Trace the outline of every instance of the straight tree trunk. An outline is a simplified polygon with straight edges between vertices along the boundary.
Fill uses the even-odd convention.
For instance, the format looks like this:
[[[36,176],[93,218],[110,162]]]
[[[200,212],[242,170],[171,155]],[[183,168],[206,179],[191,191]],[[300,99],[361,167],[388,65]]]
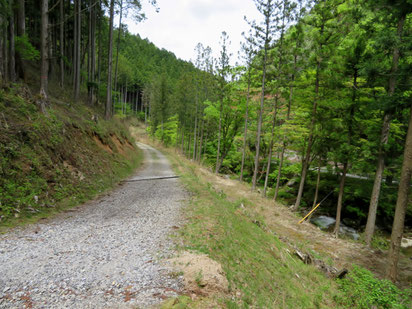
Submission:
[[[4,65],[5,61],[3,51],[3,47],[5,44],[3,39],[4,39],[3,35],[0,34],[0,86],[5,80]],[[3,29],[4,25],[3,23],[4,21],[3,17],[0,14],[0,29]]]
[[[9,78],[11,82],[15,82],[16,80],[15,56],[15,37],[14,20],[14,16],[13,11],[12,9],[9,18],[9,28],[8,26],[9,32]],[[9,4],[10,8],[13,8],[13,0],[9,0]]]
[[[384,117],[381,134],[381,139],[379,149],[377,169],[375,176],[374,186],[373,186],[370,204],[369,208],[367,224],[365,230],[365,240],[367,245],[370,246],[374,232],[377,210],[384,167],[385,154],[383,148],[387,144],[389,135],[391,117],[391,113],[385,112]],[[398,69],[399,58],[400,56],[399,46],[396,45],[393,50],[392,65],[389,80],[388,94],[391,98],[395,91],[397,81],[396,76]],[[398,20],[397,33],[400,42],[402,39],[402,33],[406,15],[402,15]]]
[[[263,192],[263,196],[266,197],[268,182],[268,180],[270,172],[271,163],[273,147],[274,139],[274,131],[276,123],[277,114],[278,102],[278,94],[276,94],[275,103],[275,108],[273,118],[272,120],[271,137],[269,148],[268,159],[266,171],[264,186]]]
[[[320,181],[321,171],[321,160],[319,159],[317,171],[317,178],[315,192],[312,208],[314,208],[316,206],[318,198],[319,190]]]
[[[24,36],[25,34],[25,1],[23,0],[17,0],[17,14],[18,18],[17,29],[17,35],[20,36]]]
[[[96,29],[96,10],[95,6],[97,0],[90,0],[90,22],[89,20],[90,26],[90,38],[89,36],[90,44],[90,64],[89,87],[89,105],[93,105],[95,101],[95,92],[96,58],[96,41],[95,37]]]
[[[200,141],[198,155],[197,161],[200,163],[201,163],[202,153],[203,147],[204,133],[204,129],[205,125],[204,116],[202,112],[202,123],[201,130]]]
[[[387,277],[395,283],[397,276],[397,266],[399,259],[399,254],[401,242],[403,236],[405,216],[409,201],[409,195],[411,183],[412,169],[412,104],[411,106],[409,124],[404,150],[404,155],[400,179],[399,184],[397,201],[396,205],[391,237],[391,242],[389,251],[388,262]]]
[[[181,153],[184,154],[184,129],[182,126],[182,130],[181,145]]]
[[[191,148],[190,150],[191,140],[191,136],[189,133],[189,138],[187,150],[187,157],[190,158],[191,154]]]
[[[3,76],[5,81],[7,81],[9,80],[8,67],[8,58],[9,60],[7,44],[8,37],[7,26],[7,22],[9,22],[5,20],[5,28],[7,29],[3,29],[3,41],[4,43],[2,47],[3,51],[3,56],[4,60],[3,65]]]
[[[17,0],[17,35],[22,38],[25,34],[25,7],[24,0]],[[25,65],[23,60],[20,54],[16,52],[16,70],[18,74],[21,79],[26,80],[25,75]]]
[[[103,51],[102,50],[102,33],[101,35],[102,30],[101,29],[103,16],[101,6],[101,0],[99,0],[99,14],[98,33],[98,42],[99,40],[98,49],[98,57],[97,72],[98,70],[97,77],[97,85],[98,89],[100,88],[101,76],[101,67]],[[96,97],[99,98],[99,96]]]
[[[198,117],[198,95],[196,92],[196,101],[195,116],[194,133],[193,150],[193,155],[192,160],[195,161],[197,148],[197,135]]]
[[[258,122],[256,140],[256,151],[254,163],[254,171],[252,181],[252,190],[256,190],[257,176],[259,168],[260,141],[262,126],[262,118],[264,106],[265,87],[266,71],[266,63],[267,61],[268,47],[266,43],[265,44],[264,58],[263,67],[262,84],[261,95],[260,108]],[[269,30],[267,29],[267,34]],[[268,24],[267,27],[268,28]]]
[[[318,60],[317,65],[315,85],[315,98],[313,103],[312,116],[311,122],[309,130],[310,130],[309,135],[305,156],[302,168],[301,180],[300,182],[299,189],[296,201],[294,207],[293,205],[293,210],[296,211],[300,205],[303,193],[304,185],[306,180],[307,172],[309,167],[311,150],[313,142],[314,133],[316,118],[318,100],[319,92],[319,85],[320,79],[319,81],[320,67],[321,63]]]
[[[54,69],[55,66],[54,63],[53,46],[54,42],[54,31],[55,27],[51,27],[53,28],[49,29],[48,38],[48,57],[49,69],[48,74],[50,80],[53,77]],[[53,22],[53,18],[51,18],[52,24]],[[49,17],[49,23],[50,21],[50,15]]]
[[[79,0],[74,0],[74,9],[73,16],[74,14],[73,33],[73,52],[72,71],[72,77],[73,93],[75,93],[76,78],[77,58],[77,44],[78,46],[77,28],[78,24],[77,19],[78,18],[77,13],[77,8]]]
[[[75,57],[76,61],[75,62],[75,75],[74,94],[74,98],[76,102],[78,101],[80,93],[80,82],[81,74],[80,76],[81,64],[81,11],[81,2],[80,0],[76,0],[77,3],[75,16],[77,17],[76,20],[77,21],[75,29],[76,31],[76,36]]]
[[[339,234],[341,214],[342,204],[343,202],[344,186],[346,175],[349,163],[350,153],[349,151],[344,151],[345,159],[340,188],[338,198],[337,213],[334,232],[336,239]],[[358,86],[357,81],[358,71],[355,67],[353,78],[353,84],[352,103],[350,107],[350,114],[348,122],[348,145],[350,148],[352,144],[353,124],[354,114],[357,95],[357,90]]]
[[[48,39],[48,0],[42,0],[41,7],[41,64],[40,95],[40,100],[39,102],[41,111],[44,113],[46,112],[46,104],[48,97],[48,49],[47,45]]]
[[[378,160],[377,169],[375,175],[374,184],[370,201],[367,224],[365,230],[365,238],[366,244],[370,247],[375,228],[376,216],[380,193],[380,191],[383,175],[385,162],[385,157],[383,147],[387,144],[389,136],[391,117],[390,113],[385,113],[384,115],[382,128],[379,148],[378,155]]]
[[[116,0],[110,0],[109,21],[109,32],[108,53],[108,72],[106,101],[105,110],[105,116],[106,120],[110,119],[111,117],[112,95],[112,58],[113,36],[113,29],[114,7],[114,1]]]
[[[282,169],[284,160],[284,155],[286,148],[286,143],[285,138],[287,137],[283,137],[282,149],[280,155],[278,171],[275,190],[274,196],[274,200],[276,201],[278,196],[280,185],[280,181],[282,173]],[[291,84],[289,90],[289,97],[287,113],[286,121],[288,121],[290,118],[291,107],[293,99],[294,82],[295,78],[295,74],[297,67],[297,55],[294,55],[294,63],[293,72],[291,80]]]
[[[116,54],[115,67],[115,71],[114,84],[116,90],[117,88],[118,68],[118,59],[119,53],[120,39],[122,26],[121,21],[122,23],[123,2],[123,0],[121,0],[120,3],[120,13],[118,31],[117,45]]]
[[[220,108],[219,119],[218,138],[218,146],[217,150],[216,163],[215,174],[218,174],[220,167],[220,157],[221,139],[222,122],[223,106],[223,94],[220,99]]]
[[[64,69],[64,17],[65,19],[64,12],[64,1],[60,0],[60,28],[59,26],[60,34],[59,46],[60,48],[60,85],[62,89],[64,86],[64,78],[65,74]]]
[[[246,153],[246,145],[247,139],[248,125],[249,107],[250,91],[251,77],[250,68],[248,71],[248,77],[247,96],[246,104],[245,115],[244,134],[242,152],[242,158],[241,165],[240,177],[239,179],[241,183],[243,180],[244,165],[245,161]]]
[[[348,166],[347,160],[344,164],[340,182],[339,193],[338,197],[337,212],[335,225],[334,232],[333,232],[336,238],[338,237],[339,233],[341,217],[341,213],[343,201],[344,186],[345,184],[346,175]]]

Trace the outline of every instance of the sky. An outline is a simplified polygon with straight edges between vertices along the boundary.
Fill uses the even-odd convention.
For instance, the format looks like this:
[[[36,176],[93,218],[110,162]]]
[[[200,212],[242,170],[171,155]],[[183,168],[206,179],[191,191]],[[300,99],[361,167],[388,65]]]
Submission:
[[[135,22],[130,14],[124,19],[129,31],[134,34],[139,34],[142,38],[146,38],[160,48],[163,48],[174,53],[179,58],[188,61],[196,59],[194,48],[199,42],[205,46],[209,46],[213,49],[213,54],[216,58],[219,53],[219,42],[222,31],[226,31],[229,36],[231,43],[229,50],[232,54],[231,63],[234,64],[237,60],[242,38],[241,33],[248,31],[249,26],[244,19],[245,14],[249,20],[260,19],[259,13],[254,4],[253,0],[157,0],[160,10],[157,14],[154,8],[148,4],[148,0],[142,0],[143,10],[145,12],[147,19],[139,24]]]

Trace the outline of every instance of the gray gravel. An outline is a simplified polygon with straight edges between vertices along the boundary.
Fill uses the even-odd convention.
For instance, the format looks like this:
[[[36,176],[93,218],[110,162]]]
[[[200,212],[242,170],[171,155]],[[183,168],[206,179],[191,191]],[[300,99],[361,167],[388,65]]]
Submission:
[[[173,246],[170,235],[179,223],[179,210],[185,194],[177,179],[166,179],[130,181],[123,184],[109,194],[56,217],[22,229],[17,229],[0,236],[0,308],[101,308],[146,308],[160,302],[166,297],[176,295],[182,288],[182,278],[171,275],[171,270],[161,263],[162,258],[172,255]],[[149,146],[139,143],[145,154],[145,167],[129,180],[153,176],[171,176],[173,173],[165,156],[157,150]]]

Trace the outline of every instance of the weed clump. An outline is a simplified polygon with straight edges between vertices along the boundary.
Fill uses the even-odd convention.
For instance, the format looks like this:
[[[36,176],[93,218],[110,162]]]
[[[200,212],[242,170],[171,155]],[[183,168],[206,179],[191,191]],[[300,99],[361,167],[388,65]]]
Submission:
[[[392,309],[390,308],[404,309],[411,308],[412,304],[411,300],[412,296],[412,290],[399,290],[391,281],[378,279],[369,271],[361,267],[354,265],[353,269],[345,279],[339,279],[338,282],[340,293],[336,298],[337,302],[346,308],[357,308],[362,309],[375,308]]]

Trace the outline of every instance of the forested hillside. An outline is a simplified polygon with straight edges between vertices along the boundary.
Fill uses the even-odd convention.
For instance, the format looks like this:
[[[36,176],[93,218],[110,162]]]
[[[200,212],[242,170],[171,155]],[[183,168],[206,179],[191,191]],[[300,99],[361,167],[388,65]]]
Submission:
[[[221,37],[221,50],[217,59],[211,59],[209,48],[198,44],[196,66],[203,71],[213,73],[213,77],[196,72],[192,77],[185,75],[181,77],[185,88],[179,87],[178,93],[165,91],[166,83],[152,84],[149,130],[167,144],[175,145],[190,158],[204,163],[218,172],[236,175],[242,181],[252,181],[252,189],[260,189],[265,196],[293,205],[293,211],[314,206],[325,197],[329,197],[321,207],[321,212],[337,216],[333,233],[338,236],[342,220],[358,229],[365,229],[364,240],[371,246],[376,223],[382,229],[392,231],[391,251],[395,260],[404,228],[405,213],[408,227],[411,221],[410,184],[411,169],[409,140],[405,142],[410,121],[411,51],[411,4],[407,1],[254,1],[262,15],[262,21],[250,21],[250,33],[246,34],[240,57],[243,66],[232,66],[233,58],[226,50],[230,39],[224,31]],[[391,268],[391,277],[395,277],[395,267]],[[192,80],[191,87],[187,83],[187,79]],[[166,92],[168,99],[162,99]]]
[[[66,207],[76,205],[110,188],[127,175],[141,162],[142,155],[135,147],[126,127],[131,121],[125,117],[133,115],[144,119],[143,101],[148,99],[148,85],[163,75],[169,87],[185,72],[195,71],[194,65],[175,58],[173,53],[158,48],[150,42],[128,32],[125,24],[113,29],[112,41],[109,45],[109,19],[105,14],[110,7],[100,1],[43,1],[43,16],[37,1],[1,1],[0,25],[3,31],[0,40],[0,189],[0,222],[6,225],[28,217],[38,218]],[[125,1],[122,5],[116,2],[116,11],[119,15],[122,9],[132,11],[137,19],[143,19],[138,2]],[[108,104],[106,97],[108,78],[112,81],[113,90]],[[112,76],[109,77],[108,55],[111,51],[113,59]]]
[[[179,60],[171,52],[160,50],[148,41],[129,33],[121,18],[125,9],[139,21],[145,18],[139,0],[85,1],[41,0],[41,11],[37,1],[1,0],[0,73],[3,99],[13,93],[16,83],[28,83],[39,111],[46,115],[59,98],[75,109],[78,104],[87,103],[95,120],[99,116],[107,121],[135,115],[145,123],[150,134],[169,146],[174,146],[188,157],[211,168],[216,173],[225,173],[251,184],[252,190],[260,190],[263,195],[288,205],[295,211],[305,212],[327,197],[319,212],[337,217],[333,232],[339,238],[341,221],[365,232],[362,237],[368,246],[373,245],[375,228],[391,233],[388,277],[395,281],[401,241],[406,227],[411,225],[410,183],[412,171],[411,80],[412,60],[412,4],[410,0],[397,1],[319,0],[254,0],[262,18],[256,21],[245,18],[250,26],[250,32],[245,34],[238,60],[228,52],[229,37],[225,31],[220,37],[221,49],[214,54],[210,48],[199,43],[194,50],[194,63]],[[0,120],[4,130],[13,122],[12,105],[4,101]],[[8,142],[3,140],[2,158],[11,158]],[[12,207],[29,207],[30,201]],[[119,15],[119,25],[114,25],[114,15]],[[4,202],[1,211],[5,215]],[[3,178],[7,171],[2,168]]]

